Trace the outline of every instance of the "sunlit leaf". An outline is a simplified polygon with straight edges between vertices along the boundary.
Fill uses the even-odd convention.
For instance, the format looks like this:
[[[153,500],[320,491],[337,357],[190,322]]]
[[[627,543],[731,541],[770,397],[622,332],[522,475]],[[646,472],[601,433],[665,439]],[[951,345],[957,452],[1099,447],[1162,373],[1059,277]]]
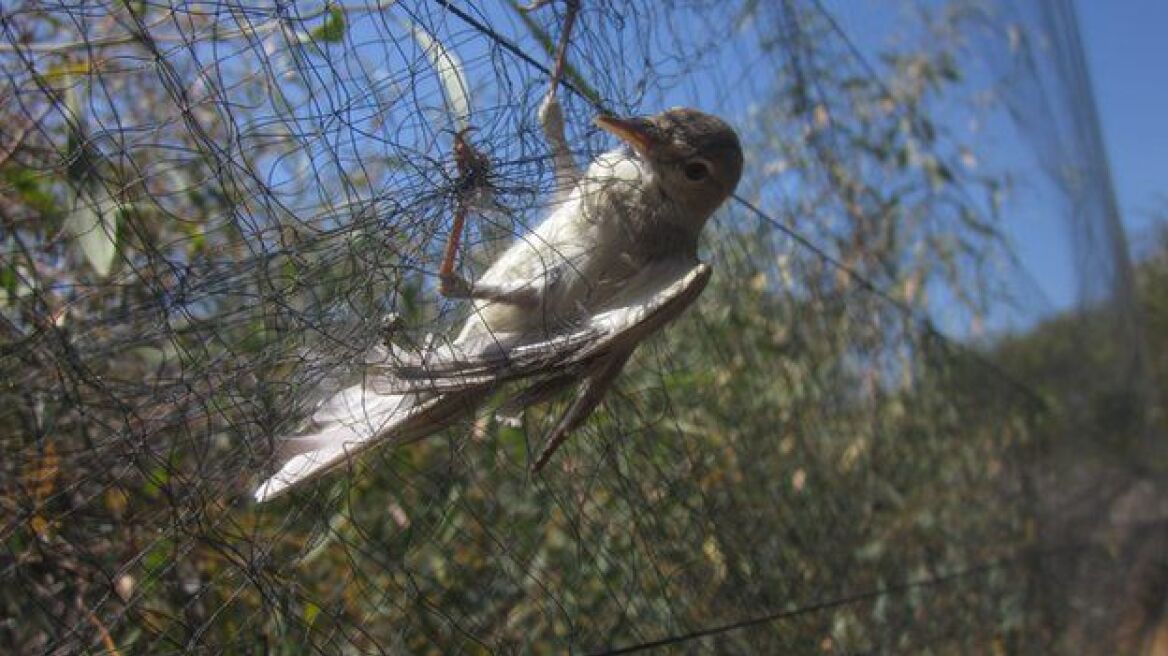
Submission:
[[[437,40],[419,26],[413,25],[410,29],[414,39],[426,54],[439,77],[443,90],[448,110],[457,129],[462,130],[468,127],[470,110],[469,89],[462,66],[457,56],[447,49]]]
[[[43,541],[48,540],[51,536],[51,531],[54,525],[52,521],[46,519],[39,514],[32,517],[29,521],[29,527],[38,538]]]
[[[117,253],[117,216],[121,208],[120,204],[100,187],[94,190],[94,198],[85,198],[80,195],[76,195],[73,208],[65,222],[66,229],[75,239],[78,247],[99,277],[106,277],[110,272]]]
[[[60,473],[60,462],[55,448],[52,443],[46,443],[43,449],[26,466],[23,472],[22,481],[24,486],[37,504],[42,502],[54,493],[56,481]]]
[[[311,602],[306,602],[303,611],[303,619],[306,626],[311,627],[321,612],[321,608],[317,605]]]
[[[346,30],[346,20],[345,13],[340,7],[334,7],[330,9],[328,16],[323,24],[312,31],[311,35],[314,41],[320,42],[337,43],[343,40]]]
[[[24,488],[32,498],[35,511],[29,522],[29,529],[42,541],[49,539],[56,522],[46,518],[43,512],[43,504],[55,492],[57,480],[60,474],[60,460],[53,443],[47,443],[23,469],[21,479]]]

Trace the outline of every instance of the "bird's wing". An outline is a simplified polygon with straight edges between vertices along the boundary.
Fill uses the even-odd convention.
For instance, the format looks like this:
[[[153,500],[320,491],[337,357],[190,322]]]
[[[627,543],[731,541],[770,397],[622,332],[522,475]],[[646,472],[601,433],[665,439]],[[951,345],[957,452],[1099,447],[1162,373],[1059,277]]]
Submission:
[[[255,491],[255,498],[263,503],[296,486],[352,461],[356,455],[388,439],[403,444],[449,426],[472,411],[498,383],[546,374],[526,400],[533,402],[551,389],[563,390],[570,374],[577,374],[583,384],[579,395],[552,433],[537,465],[542,465],[568,433],[588,417],[639,342],[675,318],[698,297],[711,276],[710,266],[692,261],[669,260],[651,265],[632,278],[606,307],[563,335],[525,343],[510,337],[489,348],[450,345],[433,347],[411,361],[398,352],[384,365],[370,365],[367,380],[333,394],[313,415],[314,433],[281,440],[277,452],[284,465]]]
[[[544,440],[544,446],[532,466],[532,472],[537,473],[543,468],[572,431],[583,424],[603,399],[635,348],[635,344],[612,352],[594,360],[594,365],[587,371],[578,389],[576,397]]]
[[[592,361],[609,353],[630,351],[642,340],[675,318],[696,299],[708,282],[713,270],[705,263],[675,259],[651,264],[645,267],[624,286],[618,296],[574,328],[545,339],[516,343],[508,347],[468,350],[451,343],[440,349],[432,349],[421,357],[399,359],[384,365],[393,375],[384,377],[380,393],[446,392],[493,384],[553,371],[570,371],[574,368],[589,369]]]

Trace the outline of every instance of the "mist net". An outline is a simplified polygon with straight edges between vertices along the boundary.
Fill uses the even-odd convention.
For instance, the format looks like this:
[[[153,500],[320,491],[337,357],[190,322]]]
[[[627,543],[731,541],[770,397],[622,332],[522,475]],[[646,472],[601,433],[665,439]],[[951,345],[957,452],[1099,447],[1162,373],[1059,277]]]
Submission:
[[[515,4],[509,1],[58,3],[12,0],[0,12],[0,450],[0,648],[9,653],[597,653],[663,649],[684,653],[1036,653],[1092,636],[1101,646],[1138,645],[1145,615],[1122,580],[1127,562],[1099,538],[1107,505],[1068,519],[1069,494],[1098,492],[1099,476],[1063,466],[1068,444],[1141,443],[1149,437],[1139,315],[1073,16],[1065,0],[1047,0],[1028,12],[981,0],[911,3],[648,1]],[[599,409],[537,475],[531,461],[572,397],[571,391],[513,413],[505,385],[473,414],[423,441],[384,445],[271,503],[255,504],[251,491],[274,471],[280,438],[298,433],[324,396],[368,375],[369,353],[448,337],[474,308],[439,294],[437,272],[466,181],[454,160],[456,134],[482,155],[491,207],[468,213],[458,266],[471,279],[548,213],[554,194],[552,158],[537,116],[561,42],[568,44],[559,93],[573,157],[582,165],[617,142],[591,122],[598,113],[649,114],[682,104],[717,114],[736,127],[747,154],[742,184],[705,230],[700,255],[715,271],[707,290],[685,314],[638,349]],[[1056,367],[1080,343],[1102,344],[1102,355]],[[1055,325],[1067,343],[1060,352],[1037,332]],[[1037,267],[1038,253],[1066,267]]]

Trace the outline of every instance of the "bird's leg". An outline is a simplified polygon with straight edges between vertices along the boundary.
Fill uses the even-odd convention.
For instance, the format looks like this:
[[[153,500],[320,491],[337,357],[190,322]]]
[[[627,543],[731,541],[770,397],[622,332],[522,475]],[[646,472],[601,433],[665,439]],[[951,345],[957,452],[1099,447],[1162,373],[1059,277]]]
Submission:
[[[448,237],[439,271],[439,277],[441,282],[440,291],[446,296],[451,296],[447,290],[460,290],[470,285],[453,270],[471,198],[480,186],[486,184],[486,177],[489,170],[489,160],[471,146],[466,137],[469,127],[454,134],[454,157],[459,176],[456,194],[456,204],[451,231]]]
[[[557,196],[564,194],[573,187],[580,176],[565,136],[562,108],[558,100],[557,90],[565,68],[568,46],[573,28],[580,6],[580,0],[566,0],[566,13],[556,53],[548,91],[538,111],[538,117],[546,139],[553,156],[554,173]],[[548,4],[551,0],[537,0],[523,10],[532,11]]]
[[[489,160],[467,143],[465,129],[455,135],[455,157],[461,179],[458,201],[451,233],[448,239],[439,273],[440,281],[439,291],[446,297],[486,300],[528,307],[538,306],[540,293],[533,286],[491,285],[468,281],[455,272],[454,266],[468,208],[469,200],[485,182],[489,169]],[[572,31],[580,6],[580,0],[565,0],[566,13],[548,91],[537,115],[552,153],[557,198],[561,196],[573,187],[579,178],[579,172],[566,140],[562,109],[557,97],[557,89],[562,78]],[[532,11],[549,4],[551,0],[535,0],[523,11]]]
[[[472,282],[467,281],[456,274],[441,278],[440,292],[446,297],[485,300],[509,304],[531,309],[539,307],[547,291],[559,287],[566,268],[562,265],[546,267],[543,274],[534,279],[523,279],[508,283],[486,283],[478,281]]]
[[[460,200],[455,211],[452,227],[445,246],[443,258],[439,271],[439,276],[441,283],[440,291],[446,296],[451,296],[446,289],[458,289],[468,284],[454,270],[454,266],[467,212],[466,205]]]
[[[567,49],[576,18],[580,8],[580,0],[565,0],[566,9],[564,23],[552,73],[550,93],[554,100],[556,89],[563,74],[566,61]]]
[[[467,129],[454,134],[454,155],[459,174],[459,181],[452,227],[446,243],[439,271],[439,292],[447,298],[473,299],[486,300],[534,308],[539,302],[538,292],[529,285],[491,285],[468,281],[455,271],[455,262],[465,224],[466,217],[474,203],[474,199],[490,189],[488,180],[490,163],[486,156],[472,147],[466,137]]]
[[[539,118],[547,141],[552,152],[554,171],[554,184],[557,197],[565,194],[573,188],[579,178],[579,173],[576,167],[576,163],[567,144],[564,134],[564,124],[561,105],[552,90],[544,99],[539,110]]]
[[[439,291],[445,298],[485,300],[532,308],[537,307],[540,299],[539,292],[528,282],[495,285],[469,281],[454,271],[454,263],[467,210],[465,204],[460,202],[455,214],[452,230],[447,242],[443,260],[439,273]]]
[[[440,293],[447,298],[484,300],[531,308],[538,307],[540,300],[540,294],[529,282],[507,285],[493,285],[468,281],[457,273],[451,272],[445,275],[440,274]]]

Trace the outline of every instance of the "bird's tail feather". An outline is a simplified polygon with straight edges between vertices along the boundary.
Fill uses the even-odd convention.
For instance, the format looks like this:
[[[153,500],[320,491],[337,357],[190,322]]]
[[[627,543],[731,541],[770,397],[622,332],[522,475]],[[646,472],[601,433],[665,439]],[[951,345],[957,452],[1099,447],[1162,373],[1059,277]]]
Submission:
[[[316,432],[280,440],[275,456],[283,462],[281,468],[255,491],[255,500],[265,502],[283,494],[293,487],[304,483],[352,461],[357,454],[390,438],[396,443],[415,440],[447,427],[472,411],[484,392],[476,390],[438,395],[383,395],[374,393],[361,384],[342,390],[328,400],[313,416]]]

